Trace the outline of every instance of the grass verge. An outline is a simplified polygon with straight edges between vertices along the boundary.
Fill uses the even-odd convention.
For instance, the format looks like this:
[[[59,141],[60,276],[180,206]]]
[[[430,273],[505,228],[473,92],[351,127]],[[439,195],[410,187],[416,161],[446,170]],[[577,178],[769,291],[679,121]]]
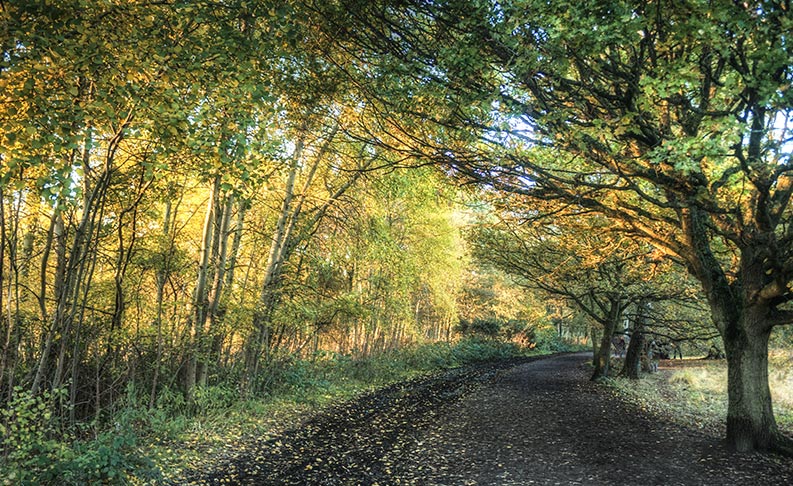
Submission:
[[[694,428],[716,437],[724,435],[727,410],[727,366],[725,360],[684,359],[684,360],[661,360],[658,373],[644,374],[640,380],[614,379],[606,381],[618,395],[657,417],[682,425]],[[769,383],[772,393],[775,415],[780,428],[789,435],[793,435],[793,350],[775,350],[769,355]]]

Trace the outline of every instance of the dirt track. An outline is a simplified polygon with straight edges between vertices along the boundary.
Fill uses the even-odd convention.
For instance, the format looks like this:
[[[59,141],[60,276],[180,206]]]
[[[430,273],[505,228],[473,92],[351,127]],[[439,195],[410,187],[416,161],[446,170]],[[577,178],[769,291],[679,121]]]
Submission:
[[[567,355],[545,359],[474,366],[391,386],[328,410],[278,438],[250,444],[249,449],[211,472],[193,478],[193,484],[291,485],[530,485],[607,484],[646,485],[793,485],[793,460],[757,455],[733,455],[723,451],[717,438],[651,418],[588,381],[585,355]]]

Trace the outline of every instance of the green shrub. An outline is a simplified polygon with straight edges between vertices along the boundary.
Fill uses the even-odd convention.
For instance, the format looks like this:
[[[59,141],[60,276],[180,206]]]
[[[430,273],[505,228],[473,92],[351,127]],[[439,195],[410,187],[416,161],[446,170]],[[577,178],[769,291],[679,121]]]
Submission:
[[[521,347],[514,343],[486,340],[474,338],[469,338],[458,342],[452,349],[452,355],[457,363],[463,364],[486,361],[505,358],[522,355],[523,351]]]
[[[533,324],[528,321],[519,319],[508,320],[493,318],[479,318],[471,320],[460,320],[456,330],[464,337],[464,341],[469,339],[499,341],[506,343],[519,343],[524,346],[546,352],[564,352],[573,350],[578,347],[572,346],[562,338],[558,334],[553,326],[545,324]]]
[[[68,460],[70,451],[55,438],[60,434],[51,410],[51,404],[67,392],[61,389],[36,395],[24,390],[20,387],[16,387],[12,398],[0,412],[0,436],[2,440],[2,463],[0,479],[5,484],[31,485],[40,483],[53,477],[58,474],[59,465]]]
[[[478,318],[471,320],[460,320],[457,329],[460,334],[466,337],[485,337],[494,339],[499,336],[502,326],[506,323],[503,320],[494,318]]]
[[[238,391],[229,386],[223,385],[215,385],[211,386],[199,386],[195,388],[194,399],[194,406],[197,413],[206,413],[212,411],[225,409],[233,405],[240,397]]]
[[[159,391],[156,398],[156,408],[171,416],[186,414],[188,411],[188,407],[184,395],[181,391],[166,387]]]
[[[61,389],[36,395],[16,387],[13,398],[0,413],[1,418],[2,456],[0,460],[0,485],[73,485],[96,484],[128,484],[131,477],[156,478],[158,474],[151,461],[145,457],[137,447],[136,425],[148,420],[146,411],[125,410],[118,414],[113,428],[102,433],[92,440],[76,440],[73,434],[62,431],[51,411],[55,402],[65,397],[66,389]]]
[[[541,351],[554,353],[571,351],[575,348],[561,338],[553,327],[547,327],[537,331],[535,336],[536,348]]]
[[[121,419],[114,428],[98,435],[96,439],[84,442],[80,441],[74,443],[74,457],[68,462],[64,464],[57,484],[95,484],[128,484],[131,477],[153,480],[160,478],[160,474],[150,458],[146,457],[137,446],[138,438],[131,425],[130,420],[139,420],[137,416],[140,412],[131,411],[121,415]]]

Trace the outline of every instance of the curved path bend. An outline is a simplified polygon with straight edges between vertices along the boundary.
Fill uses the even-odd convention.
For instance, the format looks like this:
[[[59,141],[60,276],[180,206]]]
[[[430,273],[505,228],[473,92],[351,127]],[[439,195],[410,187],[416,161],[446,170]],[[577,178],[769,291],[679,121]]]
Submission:
[[[209,474],[194,480],[193,484],[284,485],[609,485],[793,485],[793,461],[773,456],[731,454],[724,451],[717,438],[649,416],[588,381],[587,355],[578,354],[531,360],[530,362],[475,366],[395,385],[328,410],[276,439],[251,444],[247,450]]]

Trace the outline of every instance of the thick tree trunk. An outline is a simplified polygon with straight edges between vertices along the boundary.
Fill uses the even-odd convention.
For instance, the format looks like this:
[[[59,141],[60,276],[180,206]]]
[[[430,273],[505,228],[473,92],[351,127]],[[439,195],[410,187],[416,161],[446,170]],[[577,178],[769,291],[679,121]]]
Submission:
[[[594,359],[594,369],[591,380],[596,380],[610,376],[609,375],[610,367],[611,345],[611,339],[614,329],[614,325],[608,324],[604,326],[604,327]]]
[[[638,379],[641,366],[641,351],[645,341],[642,328],[637,325],[632,332],[631,338],[626,355],[623,367],[619,375],[632,379]]]
[[[793,441],[783,436],[777,426],[773,413],[772,402],[768,380],[768,342],[774,324],[790,322],[779,318],[781,314],[775,307],[774,298],[787,293],[787,288],[769,277],[767,270],[767,240],[759,237],[741,249],[739,281],[731,285],[726,278],[713,278],[717,264],[707,259],[697,272],[707,293],[714,321],[724,341],[728,367],[728,408],[726,441],[728,448],[743,453],[757,450],[778,452],[793,457]],[[704,251],[703,256],[713,256]]]
[[[758,319],[763,319],[768,310],[745,309],[741,321],[729,327],[723,336],[728,364],[728,391],[727,444],[730,449],[740,452],[748,452],[756,450],[768,450],[793,455],[793,444],[780,433],[773,414],[772,402],[768,380],[768,343],[771,330],[758,324]],[[754,329],[764,329],[759,331],[751,331]]]

